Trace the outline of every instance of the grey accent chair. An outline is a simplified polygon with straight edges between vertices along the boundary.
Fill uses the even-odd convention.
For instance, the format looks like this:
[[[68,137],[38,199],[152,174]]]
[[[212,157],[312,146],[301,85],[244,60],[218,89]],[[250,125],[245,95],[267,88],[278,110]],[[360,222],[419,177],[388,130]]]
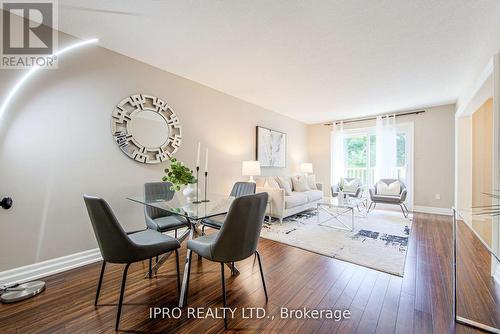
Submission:
[[[230,197],[234,197],[236,198],[247,195],[255,194],[256,188],[256,184],[253,182],[236,182],[233,186],[232,191],[231,189]],[[215,229],[220,230],[221,227],[225,219],[226,215],[219,215],[202,220],[202,231],[204,234],[205,227],[210,227]]]
[[[344,178],[343,180],[350,182],[357,179],[358,181],[358,186],[355,192],[344,192],[347,196],[359,198],[360,196],[361,198],[363,185],[359,178]],[[337,197],[339,192],[339,187],[341,180],[340,182],[336,184],[331,186],[331,189],[332,197]]]
[[[370,197],[371,201],[370,205],[368,209],[368,212],[375,208],[377,203],[389,204],[396,205],[400,206],[401,209],[405,218],[408,218],[409,211],[407,207],[404,202],[406,201],[407,193],[407,189],[404,183],[400,179],[399,181],[401,186],[400,190],[398,195],[389,195],[377,194],[377,189],[376,184],[372,187],[369,190]],[[383,182],[389,185],[394,182],[399,180],[397,179],[383,178],[376,183]]]
[[[95,298],[95,307],[97,305],[104,274],[106,263],[126,264],[123,273],[115,327],[118,331],[125,287],[127,273],[131,263],[142,261],[174,250],[176,255],[177,279],[177,286],[180,294],[180,283],[179,260],[178,249],[180,245],[179,241],[171,237],[149,229],[141,231],[126,233],[117,220],[112,210],[106,201],[101,198],[85,195],[84,199],[91,222],[103,260]]]
[[[268,301],[267,291],[262,266],[260,255],[257,250],[258,243],[267,205],[268,193],[257,193],[257,194],[238,197],[233,201],[220,231],[212,234],[189,240],[187,244],[188,254],[188,269],[187,278],[189,287],[189,280],[191,264],[191,252],[193,251],[202,257],[212,261],[220,263],[222,282],[223,306],[226,307],[226,294],[224,272],[224,263],[233,263],[245,259],[255,254],[258,260],[262,282],[266,299]],[[227,320],[224,315],[224,328],[227,329]],[[188,289],[187,287],[185,296],[187,301]]]
[[[167,211],[146,205],[144,208],[145,219],[147,228],[162,233],[174,230],[174,237],[177,238],[177,229],[184,227],[189,227],[188,221],[182,217],[168,213]],[[170,201],[174,196],[176,192],[170,189],[171,182],[152,182],[150,183],[145,183],[144,188],[145,201],[154,201],[159,200]],[[152,272],[152,258],[149,261],[149,275],[151,278]],[[159,260],[156,256],[156,262]]]

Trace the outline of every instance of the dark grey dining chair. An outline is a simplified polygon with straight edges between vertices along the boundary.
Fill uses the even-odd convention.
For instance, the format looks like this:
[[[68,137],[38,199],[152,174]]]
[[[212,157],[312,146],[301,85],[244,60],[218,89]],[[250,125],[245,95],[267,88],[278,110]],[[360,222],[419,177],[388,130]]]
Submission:
[[[144,208],[146,226],[150,229],[157,231],[161,233],[168,232],[173,230],[175,238],[177,238],[177,229],[184,227],[189,227],[188,221],[184,218],[180,216],[171,214],[167,211],[158,209],[158,208],[146,205]],[[144,196],[146,202],[152,202],[160,200],[164,201],[168,201],[172,200],[176,192],[170,189],[171,183],[169,182],[152,182],[150,183],[145,183],[144,188]],[[152,261],[150,258],[149,263],[149,275],[151,278],[152,272]],[[158,258],[156,258],[157,262]]]
[[[142,261],[174,250],[176,255],[177,279],[177,287],[180,294],[180,284],[179,261],[178,249],[180,245],[179,241],[171,237],[149,229],[141,231],[126,233],[117,220],[113,212],[106,201],[101,198],[85,195],[84,199],[91,222],[103,260],[95,298],[95,307],[97,305],[104,274],[106,263],[126,264],[123,274],[119,299],[115,329],[118,330],[128,269],[131,263]]]
[[[258,243],[267,205],[268,193],[258,193],[258,194],[242,196],[235,199],[232,203],[224,222],[221,227],[220,231],[194,239],[188,241],[187,245],[189,262],[187,277],[189,287],[189,278],[191,269],[191,252],[193,251],[202,257],[215,262],[219,262],[221,269],[223,300],[223,306],[226,307],[226,294],[224,272],[224,264],[243,260],[255,254],[258,260],[262,282],[266,299],[268,302],[268,297],[260,255],[257,250]],[[224,314],[224,328],[227,329],[227,320]],[[187,301],[188,288],[187,287],[185,296]]]
[[[256,188],[256,184],[253,182],[236,182],[233,186],[231,191],[230,196],[236,198],[247,195],[255,194]],[[220,215],[208,218],[201,221],[202,227],[202,233],[204,233],[205,227],[210,227],[219,230],[224,222],[226,215]]]
[[[175,236],[177,236],[177,229],[184,227],[188,227],[189,225],[186,219],[177,215],[172,214],[164,210],[158,209],[158,208],[146,205],[144,209],[146,224],[148,228],[160,232],[175,231]],[[172,200],[176,192],[170,189],[171,183],[169,182],[152,182],[150,183],[145,183],[144,188],[145,202],[151,202],[160,200],[164,201],[168,201]]]

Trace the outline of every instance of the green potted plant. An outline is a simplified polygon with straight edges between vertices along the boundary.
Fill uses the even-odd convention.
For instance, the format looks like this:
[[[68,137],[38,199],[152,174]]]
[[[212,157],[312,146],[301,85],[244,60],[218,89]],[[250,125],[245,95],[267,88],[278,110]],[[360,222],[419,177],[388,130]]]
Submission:
[[[195,189],[192,185],[197,182],[192,170],[187,167],[181,162],[174,158],[170,158],[170,168],[165,169],[165,176],[161,179],[165,182],[169,182],[172,184],[169,189],[176,191],[180,191],[183,186],[186,186],[183,191],[183,193],[187,198],[190,201],[195,194]]]

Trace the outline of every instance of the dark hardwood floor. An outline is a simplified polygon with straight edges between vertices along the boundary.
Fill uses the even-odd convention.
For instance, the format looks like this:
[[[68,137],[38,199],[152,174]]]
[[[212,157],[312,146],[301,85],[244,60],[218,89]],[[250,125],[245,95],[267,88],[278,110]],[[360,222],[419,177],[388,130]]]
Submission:
[[[344,333],[476,333],[471,328],[453,324],[451,312],[451,218],[444,216],[416,214],[413,223],[404,277],[402,278],[322,256],[265,239],[261,240],[259,247],[263,262],[270,300],[266,305],[257,262],[252,257],[237,264],[242,274],[232,278],[226,270],[228,307],[264,307],[269,315],[276,315],[275,319],[243,319],[239,314],[229,321],[229,331],[248,332]],[[95,308],[93,302],[100,266],[100,262],[46,278],[48,288],[39,296],[17,304],[0,305],[0,333],[96,333],[113,332],[120,283],[123,266],[109,264],[105,275],[99,307]],[[149,307],[175,307],[178,303],[174,260],[172,256],[154,279],[143,279],[147,266],[146,262],[134,264],[130,267],[120,327],[122,331],[137,332],[188,333],[223,332],[223,322],[219,319],[149,319]],[[500,325],[500,289],[492,281],[488,273],[490,257],[463,223],[459,230],[459,314],[498,326]],[[194,256],[188,302],[189,307],[222,307],[219,265],[205,260],[200,262]],[[280,308],[347,309],[351,310],[351,319],[339,322],[328,320],[293,320],[279,318]],[[180,258],[186,256],[184,246]]]

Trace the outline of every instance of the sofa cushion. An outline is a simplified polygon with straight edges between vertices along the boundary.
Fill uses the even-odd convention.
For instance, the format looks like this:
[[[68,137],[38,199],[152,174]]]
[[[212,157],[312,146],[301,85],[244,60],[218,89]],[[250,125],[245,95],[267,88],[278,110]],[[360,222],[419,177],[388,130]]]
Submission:
[[[268,177],[265,179],[264,186],[265,188],[280,189],[280,186],[274,177]]]
[[[280,188],[284,189],[285,191],[285,195],[290,196],[292,195],[292,186],[291,181],[289,177],[278,176],[277,175],[276,180],[280,186]]]
[[[308,203],[308,199],[306,193],[302,192],[294,192],[289,196],[285,196],[285,208],[288,209],[302,205]]]
[[[307,177],[303,175],[294,175],[296,176],[292,176],[291,178],[293,185],[293,190],[299,192],[304,192],[310,190],[308,183]]]
[[[343,191],[347,193],[355,193],[357,190],[359,186],[359,181],[358,179],[354,179],[350,181],[344,179],[342,180],[343,186]]]
[[[312,190],[316,190],[318,189],[317,187],[316,180],[316,176],[315,174],[311,174],[307,176],[308,184],[309,189]]]
[[[388,195],[395,196],[400,194],[401,189],[401,185],[399,181],[395,181],[388,185],[385,182],[379,181],[376,186],[376,194],[379,195]]]
[[[386,195],[382,195],[376,194],[372,196],[372,201],[377,202],[396,203],[400,203],[400,196]]]
[[[319,200],[323,198],[323,192],[319,190],[310,190],[305,192],[306,196],[307,194],[308,202],[311,202]]]

